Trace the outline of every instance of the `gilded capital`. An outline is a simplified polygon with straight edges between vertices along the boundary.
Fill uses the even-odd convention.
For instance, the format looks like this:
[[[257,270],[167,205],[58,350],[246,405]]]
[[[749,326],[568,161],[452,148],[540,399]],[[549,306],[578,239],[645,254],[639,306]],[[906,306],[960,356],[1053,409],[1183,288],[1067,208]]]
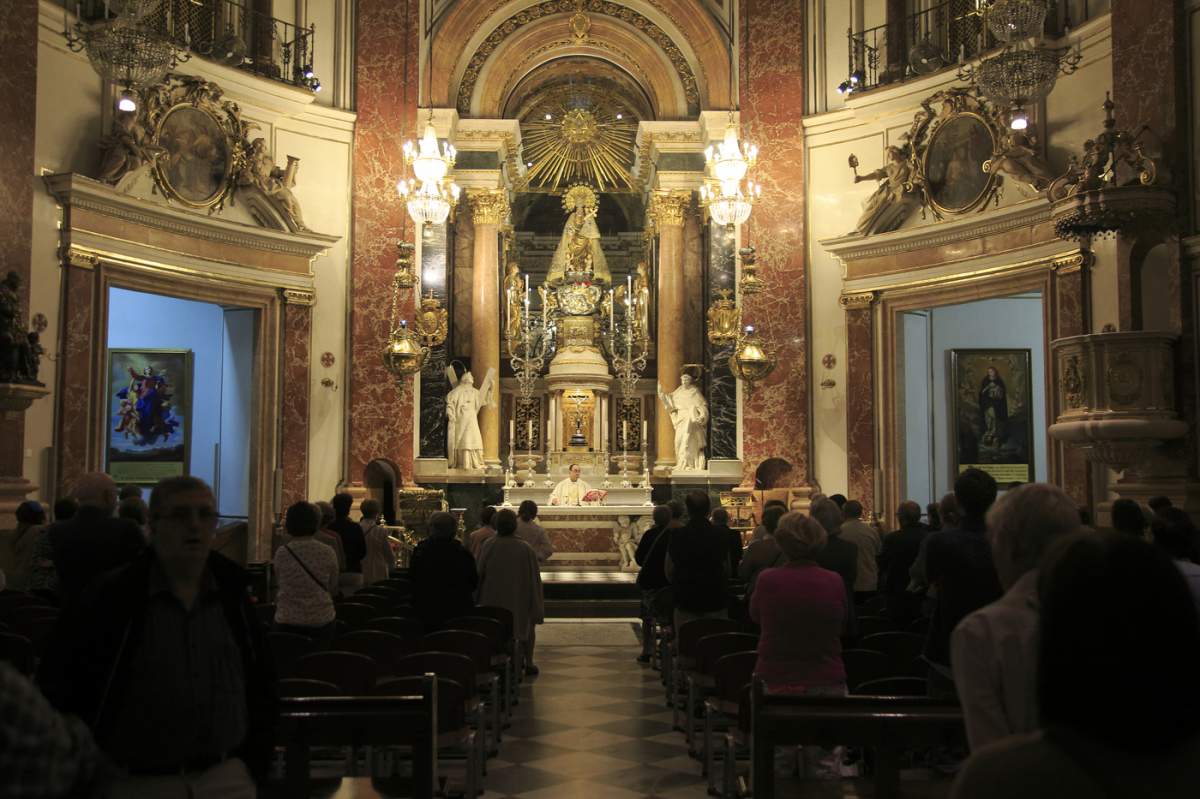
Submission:
[[[507,219],[509,212],[509,205],[506,191],[501,189],[481,190],[468,192],[468,197],[472,213],[472,221],[476,224],[484,224],[499,225]]]
[[[652,193],[649,213],[655,225],[659,227],[682,226],[685,212],[690,205],[691,199],[690,192],[678,190],[670,191],[656,191]]]
[[[852,293],[842,294],[839,300],[841,305],[846,311],[857,310],[861,310],[870,308],[877,298],[876,292],[862,292],[860,293]]]
[[[290,305],[309,307],[315,305],[315,296],[313,291],[307,289],[287,288],[281,289],[281,296],[284,303]]]

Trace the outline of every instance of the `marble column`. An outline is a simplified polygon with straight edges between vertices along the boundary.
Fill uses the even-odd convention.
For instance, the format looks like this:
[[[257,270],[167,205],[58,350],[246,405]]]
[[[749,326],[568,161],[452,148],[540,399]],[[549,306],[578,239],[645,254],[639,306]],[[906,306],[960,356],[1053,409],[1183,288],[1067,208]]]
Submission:
[[[689,192],[673,191],[654,192],[651,201],[650,213],[659,234],[657,296],[657,339],[656,344],[658,381],[664,392],[669,393],[679,386],[680,371],[683,364],[685,326],[684,321],[686,290],[684,275],[685,244],[684,239],[684,215],[690,200]],[[656,411],[656,454],[654,467],[656,471],[671,467],[675,464],[674,443],[674,430],[670,417],[659,403]]]
[[[847,356],[845,384],[847,440],[847,494],[863,503],[867,516],[882,509],[875,506],[881,498],[875,496],[876,438],[875,421],[876,415],[874,383],[874,293],[843,295],[840,302],[846,313],[846,336]]]
[[[301,290],[282,290],[282,296],[284,303],[282,321],[283,378],[281,388],[280,462],[283,474],[280,512],[309,496],[308,485],[308,470],[311,373],[312,307],[314,300],[313,292]]]
[[[38,3],[34,0],[14,0],[4,4],[0,14],[0,91],[0,104],[5,110],[0,120],[0,140],[5,141],[5,156],[0,162],[0,225],[0,276],[14,271],[21,279],[20,298],[22,323],[28,321],[29,282],[31,265],[36,99],[38,36]],[[24,399],[0,397],[0,406],[10,406],[9,410],[0,410],[0,530],[15,524],[14,509],[37,487],[24,478]],[[52,369],[50,362],[43,361],[42,370]]]
[[[397,391],[395,380],[384,366],[382,356],[388,338],[390,301],[397,239],[412,235],[413,226],[396,191],[396,181],[407,173],[400,144],[405,140],[418,138],[417,117],[419,42],[419,0],[358,0],[355,39],[356,119],[353,152],[353,249],[350,282],[350,316],[347,479],[351,485],[362,485],[367,464],[378,457],[395,465],[404,484],[413,483],[413,393],[411,379],[404,391]],[[412,291],[401,295],[400,315],[412,320],[414,307]]]
[[[497,382],[500,374],[500,345],[499,248],[498,244],[499,226],[508,216],[509,208],[505,189],[475,191],[469,194],[474,232],[472,287],[472,370],[477,387],[481,385],[489,369],[494,369]],[[499,402],[484,407],[480,413],[480,430],[483,440],[483,457],[487,468],[500,466],[500,439]]]
[[[744,321],[757,325],[773,346],[777,365],[769,377],[742,394],[742,436],[743,486],[754,485],[756,467],[769,458],[779,458],[791,465],[790,473],[775,480],[777,488],[806,486],[809,478],[809,409],[808,294],[805,239],[803,105],[798,98],[804,98],[804,49],[805,4],[802,0],[746,0],[738,5],[741,26],[740,67],[740,119],[743,137],[761,148],[753,179],[762,185],[762,197],[742,231],[742,241],[758,248],[758,275],[767,282],[767,290],[746,300]]]

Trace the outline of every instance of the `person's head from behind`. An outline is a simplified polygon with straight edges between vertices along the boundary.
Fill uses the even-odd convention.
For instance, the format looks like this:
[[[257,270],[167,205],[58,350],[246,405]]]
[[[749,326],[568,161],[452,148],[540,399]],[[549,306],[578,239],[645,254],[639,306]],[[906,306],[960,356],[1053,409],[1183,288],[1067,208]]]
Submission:
[[[683,502],[673,499],[666,504],[671,513],[671,524],[679,524],[687,511]]]
[[[428,524],[429,533],[428,538],[432,540],[449,540],[455,538],[457,531],[457,519],[453,514],[444,511],[440,511],[433,514],[429,517]]]
[[[954,493],[953,492],[945,494],[937,505],[942,527],[955,527],[961,522],[962,516],[958,501]]]
[[[685,506],[689,519],[696,521],[706,519],[711,509],[711,502],[707,492],[700,490],[692,490],[687,493],[685,497]]]
[[[114,514],[118,503],[118,492],[116,484],[110,476],[102,472],[93,472],[81,476],[76,482],[72,491],[72,496],[80,508],[89,508],[103,510],[105,514],[110,516]]]
[[[331,499],[331,504],[335,513],[336,519],[344,519],[349,516],[353,505],[353,496],[345,492],[339,492]]]
[[[1081,531],[1076,505],[1061,489],[1048,484],[1030,483],[1005,493],[991,509],[987,517],[988,538],[992,549],[995,568],[1002,585],[1007,590],[1023,575],[1036,567],[1050,545],[1060,537]]]
[[[363,519],[370,521],[374,521],[378,519],[382,512],[381,504],[377,499],[369,498],[362,501],[360,508]]]
[[[320,527],[321,517],[320,511],[314,504],[304,501],[293,503],[286,511],[284,521],[286,533],[293,537],[305,537],[314,535]]]
[[[330,502],[322,500],[315,503],[320,513],[320,527],[323,529],[328,527],[336,520],[336,515],[333,506]]]
[[[920,506],[916,501],[908,500],[901,503],[897,509],[897,520],[900,528],[905,529],[915,527],[920,524],[921,516],[921,510]]]
[[[826,544],[829,537],[823,526],[812,518],[798,511],[789,511],[780,518],[774,533],[775,541],[789,561],[813,560]]]
[[[502,537],[511,536],[515,533],[517,526],[517,515],[511,509],[505,508],[496,512],[493,520],[495,525],[497,536]]]
[[[842,511],[843,519],[847,521],[860,520],[863,512],[863,506],[858,500],[848,500],[842,507]]]
[[[776,531],[779,520],[788,512],[785,508],[777,505],[771,505],[764,509],[762,517],[762,524],[767,533],[772,534]]]
[[[26,500],[17,507],[15,514],[18,524],[25,528],[46,523],[46,515],[44,507],[39,502],[31,500]]]
[[[939,504],[940,503],[932,502],[926,506],[927,524],[931,530],[940,530],[942,526],[943,522]]]
[[[78,509],[78,504],[72,497],[61,497],[54,502],[53,509],[53,516],[55,521],[64,521],[73,518]]]
[[[728,511],[723,507],[717,507],[712,510],[709,517],[711,523],[717,526],[723,527],[728,526],[730,517]]]
[[[143,499],[143,492],[141,487],[136,485],[125,485],[120,488],[118,496],[118,502],[132,498]]]
[[[652,514],[654,525],[660,528],[664,528],[671,522],[673,517],[671,508],[666,505],[661,504],[654,507]]]
[[[829,536],[835,535],[840,529],[843,520],[841,509],[832,499],[824,499],[815,503],[811,509],[811,515],[824,529]]]
[[[538,507],[535,501],[529,500],[525,500],[520,503],[518,510],[518,515],[520,519],[529,522],[536,518],[538,513]]]
[[[480,518],[482,526],[494,528],[494,518],[497,510],[491,505],[486,505],[482,508]]]
[[[129,497],[120,501],[117,512],[118,518],[130,520],[140,526],[145,526],[148,521],[148,509],[146,504],[140,496],[135,497]]]
[[[840,511],[845,506],[848,501],[844,494],[837,493],[828,497],[829,500],[836,504]]]
[[[1161,515],[1167,510],[1173,508],[1173,504],[1171,499],[1163,494],[1149,499],[1147,504],[1154,515]]]
[[[1089,533],[1068,537],[1053,546],[1041,568],[1039,581],[1040,611],[1038,689],[1037,694],[1042,726],[1064,727],[1122,751],[1151,753],[1162,752],[1200,733],[1200,619],[1183,576],[1165,553],[1141,539],[1114,533]],[[1114,686],[1128,686],[1127,690],[1114,690]]]
[[[1150,527],[1153,543],[1175,560],[1186,561],[1195,559],[1196,528],[1186,512],[1173,507],[1164,509],[1162,513],[1153,520]]]
[[[954,485],[954,494],[963,520],[982,521],[995,501],[997,494],[997,483],[992,476],[981,470],[969,467],[956,478]]]
[[[203,569],[208,556],[218,519],[215,498],[209,486],[198,478],[187,475],[162,479],[152,490],[149,506],[151,535],[150,539],[157,558],[170,573],[197,576]]]
[[[1126,498],[1120,498],[1113,502],[1111,513],[1112,526],[1115,531],[1143,539],[1147,526],[1146,515],[1141,507],[1136,501]]]

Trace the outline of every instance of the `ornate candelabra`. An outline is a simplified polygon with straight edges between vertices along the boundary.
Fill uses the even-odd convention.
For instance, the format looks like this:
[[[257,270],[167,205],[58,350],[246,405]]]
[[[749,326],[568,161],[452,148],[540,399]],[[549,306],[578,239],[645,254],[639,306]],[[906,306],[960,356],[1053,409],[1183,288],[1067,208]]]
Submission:
[[[548,303],[544,303],[540,316],[531,312],[530,304],[531,294],[528,274],[523,279],[524,289],[523,298],[513,296],[514,289],[510,286],[507,290],[506,307],[510,316],[505,326],[507,346],[513,371],[518,383],[519,396],[516,401],[520,404],[533,403],[536,384],[545,366],[553,335],[553,327],[549,314]],[[515,429],[510,436],[510,447],[507,482],[518,468],[525,476],[520,482],[530,482],[538,459],[534,452],[534,432],[531,423],[527,438],[526,454],[520,456],[516,455]]]
[[[635,395],[637,383],[646,367],[649,350],[649,340],[647,326],[643,321],[648,313],[648,293],[635,289],[632,276],[628,276],[623,294],[619,288],[608,291],[606,315],[607,326],[603,340],[618,382],[622,404],[629,402]],[[619,426],[621,479],[622,488],[630,486],[629,470],[632,460],[628,453],[630,434],[637,436],[639,431],[628,429],[627,420],[622,419]],[[644,441],[640,457],[644,460],[645,447]],[[619,317],[616,311],[619,306],[623,312]]]

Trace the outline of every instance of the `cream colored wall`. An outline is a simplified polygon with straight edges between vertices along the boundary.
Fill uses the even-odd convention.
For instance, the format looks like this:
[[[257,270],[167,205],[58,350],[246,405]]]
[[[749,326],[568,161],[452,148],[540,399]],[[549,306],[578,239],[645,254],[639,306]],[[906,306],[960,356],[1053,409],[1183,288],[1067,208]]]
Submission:
[[[342,237],[339,241],[313,264],[315,296],[310,372],[309,492],[315,496],[329,495],[341,477],[347,360],[347,296],[350,242],[351,154],[354,114],[314,104],[309,93],[196,59],[180,66],[180,72],[200,75],[221,85],[227,97],[239,103],[245,118],[260,125],[250,136],[264,136],[281,165],[289,154],[301,159],[295,190],[307,225],[318,232]],[[92,175],[98,166],[102,108],[111,100],[102,96],[101,82],[83,55],[70,53],[63,44],[61,7],[43,1],[39,40],[36,165],[41,174],[74,171]],[[31,311],[45,313],[50,324],[42,340],[48,354],[58,351],[60,271],[57,261],[59,213],[52,198],[39,183],[34,192]],[[48,484],[54,437],[56,399],[54,395],[37,402],[26,415],[25,477],[43,486]],[[56,366],[49,358],[43,362],[42,378],[53,391]],[[320,356],[325,350],[334,354],[337,362],[331,370],[320,366]],[[324,376],[336,381],[336,391],[319,385]]]
[[[940,90],[957,84],[954,69],[939,74],[851,97],[842,108],[804,119],[807,167],[806,203],[812,323],[811,346],[812,371],[814,476],[825,492],[845,491],[847,476],[846,431],[846,338],[844,312],[837,301],[843,286],[842,264],[820,244],[821,240],[847,235],[854,229],[863,203],[876,188],[874,180],[855,184],[847,160],[851,153],[858,155],[860,175],[881,167],[885,145],[895,144],[909,128],[922,100]],[[1065,169],[1068,153],[1078,151],[1084,141],[1100,131],[1104,93],[1111,85],[1111,53],[1108,15],[1081,26],[1071,39],[1082,37],[1085,60],[1076,74],[1062,77],[1041,113],[1038,130],[1048,132],[1048,158],[1054,171]],[[1113,280],[1097,280],[1093,298],[1098,327],[1107,318],[1116,301],[1112,293]],[[1016,187],[1005,187],[999,203],[1004,207],[1027,199]],[[1099,273],[1112,267],[1111,245],[1097,245]],[[918,211],[902,227],[912,228],[936,224],[931,216],[923,219]],[[834,354],[838,364],[829,371],[820,364],[825,354]],[[824,390],[819,383],[830,377],[837,385]],[[838,31],[830,25],[830,36]]]

